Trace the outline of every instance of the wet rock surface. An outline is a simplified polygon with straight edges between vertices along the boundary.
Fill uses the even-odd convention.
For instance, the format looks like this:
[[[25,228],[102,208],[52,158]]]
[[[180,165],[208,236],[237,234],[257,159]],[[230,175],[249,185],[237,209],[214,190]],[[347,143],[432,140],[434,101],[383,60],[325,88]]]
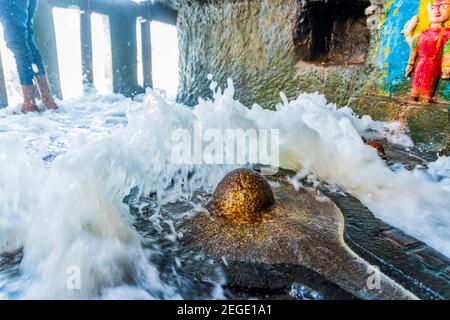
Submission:
[[[347,196],[325,192],[342,211],[346,220],[345,227],[345,242],[359,255],[372,264],[379,266],[381,270],[403,286],[413,292],[419,297],[425,299],[450,299],[450,283],[445,274],[450,266],[450,260],[425,244],[407,235],[398,229],[394,228],[373,216],[371,212],[355,198]]]
[[[357,199],[341,192],[334,192],[322,185],[317,189],[294,191],[291,186],[285,183],[285,178],[296,174],[282,169],[277,176],[269,178],[280,186],[274,188],[275,200],[283,204],[280,208],[276,208],[271,221],[272,225],[238,225],[204,213],[181,225],[183,232],[182,244],[194,252],[201,252],[217,261],[226,260],[224,268],[227,280],[227,287],[232,297],[245,298],[250,297],[292,299],[299,298],[291,289],[296,286],[302,288],[308,297],[314,296],[320,299],[335,299],[374,298],[369,292],[355,288],[351,289],[343,283],[350,277],[358,278],[358,272],[367,279],[367,271],[363,267],[366,262],[378,266],[385,275],[420,298],[427,299],[446,299],[450,297],[448,271],[450,267],[449,259],[422,243],[378,219]],[[409,169],[427,165],[427,154],[422,154],[420,150],[391,145],[385,141],[378,140],[385,150],[384,159],[388,165],[400,164]],[[339,235],[339,227],[342,227],[342,239]],[[329,202],[322,203],[328,196]],[[317,233],[313,237],[309,232]],[[359,289],[364,288],[363,283]]]
[[[247,262],[229,262],[223,267],[227,280],[226,290],[230,298],[245,299],[253,298],[264,299],[329,300],[352,300],[357,298],[352,295],[314,271],[297,265],[289,264],[249,263]]]
[[[448,275],[450,268],[450,259],[425,244],[378,219],[357,199],[348,194],[332,192],[327,188],[320,187],[321,192],[331,199],[339,208],[345,217],[345,241],[354,252],[372,264],[380,267],[383,272],[422,299],[450,299],[450,283]],[[424,152],[416,148],[406,148],[402,146],[393,145],[384,140],[376,140],[386,151],[383,157],[387,165],[393,167],[400,165],[410,170],[417,167],[422,168],[427,167],[428,161],[436,160],[436,155]],[[293,175],[293,172],[283,171],[283,175]]]
[[[387,71],[380,63],[389,52],[389,46],[383,47],[386,41],[404,42],[400,25],[384,26],[386,10],[405,14],[399,8],[393,9],[393,1],[377,0],[360,0],[356,1],[338,0],[321,1],[277,0],[165,0],[179,10],[178,27],[180,54],[180,75],[179,100],[189,104],[196,104],[198,97],[211,97],[210,83],[206,76],[211,73],[220,86],[225,86],[227,78],[232,78],[236,86],[236,98],[247,105],[258,103],[267,108],[274,108],[279,101],[279,94],[281,90],[291,99],[303,92],[321,92],[330,100],[340,106],[348,105],[361,115],[369,114],[376,120],[390,121],[396,120],[405,122],[415,143],[430,151],[448,153],[450,144],[448,112],[446,107],[438,104],[429,106],[409,105],[390,98],[391,96],[406,95],[409,90],[409,80],[403,78],[380,86],[381,78],[385,83]],[[391,67],[397,68],[407,62],[400,60]],[[445,103],[447,99],[438,94],[438,101]]]
[[[359,255],[372,264],[379,266],[381,270],[406,288],[410,290],[423,299],[450,299],[450,284],[448,273],[450,266],[450,259],[425,244],[378,219],[357,199],[348,194],[334,193],[323,187],[321,191],[329,197],[341,210],[345,219],[345,242]],[[425,152],[418,148],[407,148],[402,146],[389,144],[386,140],[377,140],[376,142],[384,147],[385,153],[383,157],[388,166],[393,167],[400,165],[409,170],[427,167],[429,161],[436,161],[436,154]]]
[[[391,169],[395,169],[396,167],[401,166],[409,170],[416,168],[426,168],[429,162],[436,161],[437,157],[436,153],[427,152],[417,147],[407,147],[399,145],[395,145],[391,144],[385,139],[366,140],[367,145],[374,144],[371,146],[379,151],[379,155],[386,163]],[[380,152],[381,149],[384,152]]]
[[[370,39],[370,31],[367,25],[366,8],[370,7],[370,1],[338,0],[334,1],[299,1],[297,8],[297,16],[294,33],[294,41],[298,57],[300,60],[326,64],[330,65],[335,64],[345,65],[358,64],[364,64],[369,47]]]
[[[180,201],[159,206],[155,195],[133,199],[138,190],[134,190],[124,201],[130,205],[132,214],[136,217],[135,227],[142,237],[143,246],[152,252],[151,261],[157,267],[164,282],[178,289],[183,297],[193,299],[210,298],[209,292],[218,284],[223,284],[225,298],[244,299],[354,299],[385,298],[390,291],[384,291],[382,297],[364,289],[366,285],[368,264],[379,266],[384,275],[382,284],[383,288],[397,286],[391,279],[421,299],[450,299],[449,259],[422,243],[378,219],[357,199],[341,192],[333,192],[323,184],[314,189],[304,181],[305,188],[297,192],[286,181],[286,176],[295,176],[294,172],[281,169],[276,176],[269,177],[275,196],[275,200],[280,206],[274,206],[272,219],[265,223],[240,225],[228,220],[202,213],[192,216],[191,212],[197,206],[205,205],[212,195],[202,192],[195,193],[192,202]],[[399,163],[410,168],[428,163],[416,150],[407,151],[380,140],[386,151],[386,163]],[[10,270],[12,277],[20,277],[20,265],[23,255],[20,251],[0,256],[0,270]],[[402,289],[389,298],[397,298],[406,291]]]
[[[207,75],[211,72],[219,85],[224,86],[227,78],[232,78],[236,86],[236,97],[245,104],[260,103],[266,107],[272,107],[279,102],[279,92],[283,91],[291,98],[302,92],[313,92],[326,88],[324,92],[327,98],[342,105],[346,104],[351,95],[361,88],[369,70],[364,65],[344,66],[325,68],[313,62],[302,65],[297,65],[300,59],[294,41],[295,26],[303,7],[309,1],[285,0],[197,1],[184,1],[179,7],[178,24],[180,55],[180,77],[179,99],[187,104],[194,104],[198,97],[208,97],[210,93]],[[342,54],[348,49],[334,51],[333,56],[342,61]],[[301,40],[311,43],[313,35],[307,34]],[[342,43],[335,36],[334,47],[343,47]],[[363,7],[360,12],[364,15]],[[363,4],[369,2],[359,1]],[[340,1],[334,1],[339,5]]]
[[[450,147],[450,124],[448,108],[448,104],[443,103],[425,104],[411,102],[401,99],[384,97],[358,96],[350,99],[348,106],[358,114],[370,115],[374,120],[389,121],[399,121],[406,127],[409,134],[416,145],[424,151],[429,153],[444,152],[448,154]]]

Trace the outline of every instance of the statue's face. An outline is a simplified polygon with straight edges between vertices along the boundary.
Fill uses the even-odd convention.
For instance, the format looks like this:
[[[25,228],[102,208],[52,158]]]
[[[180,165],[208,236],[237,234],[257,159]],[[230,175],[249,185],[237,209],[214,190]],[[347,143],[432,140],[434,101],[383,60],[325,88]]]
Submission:
[[[429,15],[431,23],[443,23],[449,20],[450,18],[450,0],[437,0],[433,2],[435,3],[429,5]]]

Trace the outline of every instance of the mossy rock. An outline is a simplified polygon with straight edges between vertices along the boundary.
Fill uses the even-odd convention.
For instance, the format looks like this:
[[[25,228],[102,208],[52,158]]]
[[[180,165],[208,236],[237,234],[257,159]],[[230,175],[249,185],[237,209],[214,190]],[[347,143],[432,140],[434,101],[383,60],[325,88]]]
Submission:
[[[428,105],[430,106],[410,107],[408,110],[407,118],[408,128],[409,128],[411,137],[413,141],[419,144],[428,144],[436,146],[436,148],[440,150],[445,148],[449,133],[449,115],[447,107]]]
[[[385,97],[363,96],[365,97],[355,97],[351,98],[348,105],[356,113],[360,115],[370,115],[374,120],[383,121],[399,121],[404,125],[415,144],[422,149],[431,152],[448,152],[449,146],[449,126],[450,122],[449,117],[449,106],[444,104],[437,103],[433,104],[427,104],[413,103],[393,98]]]

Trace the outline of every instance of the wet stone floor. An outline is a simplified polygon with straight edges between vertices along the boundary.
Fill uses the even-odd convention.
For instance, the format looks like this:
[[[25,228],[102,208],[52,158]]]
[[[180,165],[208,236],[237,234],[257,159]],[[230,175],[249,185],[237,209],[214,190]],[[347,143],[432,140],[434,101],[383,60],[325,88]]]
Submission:
[[[235,299],[295,299],[306,300],[329,299],[357,299],[355,295],[341,288],[339,284],[306,267],[289,263],[272,263],[244,261],[230,261],[225,258],[215,258],[201,252],[193,250],[183,244],[183,235],[179,230],[184,220],[192,218],[211,195],[199,190],[189,201],[158,205],[154,194],[136,199],[138,189],[134,189],[123,201],[129,205],[131,212],[136,219],[134,226],[141,235],[144,247],[153,252],[152,263],[157,267],[162,281],[176,288],[183,297],[191,299],[205,299],[210,297],[210,293],[215,290],[223,290],[223,297]],[[316,190],[332,200],[341,211],[345,219],[344,237],[345,243],[357,254],[368,262],[381,267],[381,271],[421,299],[450,299],[450,262],[446,257],[419,241],[377,219],[360,201],[350,195],[332,191],[322,184]],[[407,150],[403,148],[389,145],[384,141],[380,141],[386,149],[385,161],[394,171],[399,164],[411,170],[418,165],[426,167],[427,159],[416,150]],[[0,256],[0,270],[8,270],[8,276],[12,278],[20,276],[21,251],[14,253]],[[274,179],[284,179],[295,174],[289,171],[281,170]]]
[[[222,280],[225,296],[229,298],[246,299],[355,299],[358,298],[313,270],[292,264],[277,264],[237,261],[213,258],[201,252],[193,251],[182,245],[183,241],[175,241],[176,235],[161,242],[155,235],[165,229],[168,234],[180,226],[180,215],[184,217],[195,215],[193,208],[204,204],[211,195],[199,191],[190,202],[181,202],[156,208],[153,196],[133,199],[132,193],[124,199],[130,206],[131,212],[142,217],[160,216],[161,221],[175,221],[173,225],[160,226],[160,230],[155,230],[155,224],[149,223],[147,218],[143,218],[135,226],[149,241],[148,246],[166,246],[166,250],[159,251],[170,253],[157,258],[155,262],[158,266],[170,265],[163,260],[169,260],[176,257],[182,265],[177,274],[187,281],[191,282],[190,291],[194,287],[200,290],[193,295],[201,298],[201,290],[212,287]],[[450,264],[447,258],[432,248],[378,219],[357,199],[341,192],[333,192],[325,186],[319,186],[319,191],[332,200],[343,213],[345,220],[344,238],[347,245],[363,259],[380,267],[381,271],[421,299],[450,299]],[[418,150],[390,145],[385,141],[377,141],[385,147],[384,159],[393,171],[399,165],[411,170],[417,166],[426,167],[428,161],[432,161],[433,157],[422,153]],[[296,173],[282,170],[278,174],[277,179],[295,175]],[[167,271],[160,270],[163,275],[171,274]],[[191,296],[194,292],[185,292]]]

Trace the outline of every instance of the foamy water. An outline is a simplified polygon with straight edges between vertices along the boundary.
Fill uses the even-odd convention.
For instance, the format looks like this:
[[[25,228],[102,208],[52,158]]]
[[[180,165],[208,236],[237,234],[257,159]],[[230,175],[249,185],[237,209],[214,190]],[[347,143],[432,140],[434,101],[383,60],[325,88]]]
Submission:
[[[338,109],[319,94],[304,94],[290,102],[283,96],[276,112],[265,110],[256,105],[249,109],[233,99],[234,89],[230,81],[225,92],[216,91],[214,101],[201,101],[194,109],[179,105],[161,94],[150,92],[145,98],[134,101],[118,96],[91,96],[61,103],[61,111],[14,116],[11,108],[0,112],[0,252],[10,252],[23,247],[23,257],[18,277],[0,273],[0,297],[11,298],[143,298],[155,299],[189,298],[164,276],[151,259],[163,249],[150,249],[143,245],[143,237],[132,224],[136,221],[122,200],[136,185],[143,196],[154,192],[159,204],[190,198],[199,189],[210,191],[232,167],[223,165],[174,165],[171,158],[172,146],[171,133],[181,127],[193,133],[195,123],[201,122],[207,128],[222,130],[230,128],[280,129],[280,159],[282,167],[309,173],[318,179],[336,185],[358,197],[381,219],[424,241],[450,257],[450,160],[442,157],[427,170],[390,170],[373,149],[362,143],[361,134],[384,136],[393,142],[411,145],[411,140],[402,133],[398,124],[375,122],[368,117],[358,118],[348,108]],[[81,290],[67,290],[68,272],[75,266],[81,271]],[[224,297],[219,284],[206,297]],[[167,237],[176,243],[176,229],[169,223],[172,235]],[[174,264],[183,266],[177,259]]]

